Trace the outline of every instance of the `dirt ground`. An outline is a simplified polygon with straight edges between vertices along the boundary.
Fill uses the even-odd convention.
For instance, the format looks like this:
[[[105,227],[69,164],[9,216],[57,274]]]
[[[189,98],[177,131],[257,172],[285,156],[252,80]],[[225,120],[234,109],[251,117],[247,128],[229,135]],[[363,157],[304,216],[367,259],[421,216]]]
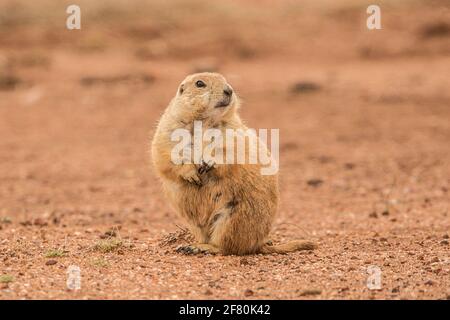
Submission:
[[[82,12],[82,30],[65,29],[66,5],[63,1],[0,1],[0,299],[396,299],[450,299],[450,76],[450,7],[448,1],[381,1],[382,31],[366,29],[367,4],[360,1],[276,1],[166,1],[144,1],[79,2]],[[187,256],[176,253],[174,248],[191,240],[180,218],[175,215],[164,198],[150,164],[149,145],[156,122],[185,75],[202,69],[222,72],[243,100],[242,117],[251,128],[280,128],[280,185],[282,202],[271,235],[275,243],[302,238],[316,240],[320,247],[312,252],[298,252],[286,255],[220,256]],[[371,290],[366,286],[372,265],[381,271],[381,290]],[[80,267],[81,290],[66,288],[71,266]]]

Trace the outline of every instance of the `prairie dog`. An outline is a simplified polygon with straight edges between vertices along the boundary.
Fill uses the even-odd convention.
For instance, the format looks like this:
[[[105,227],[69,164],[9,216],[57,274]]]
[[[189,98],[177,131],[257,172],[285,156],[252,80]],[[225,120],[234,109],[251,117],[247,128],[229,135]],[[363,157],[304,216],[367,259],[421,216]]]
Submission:
[[[200,73],[190,75],[181,83],[175,95],[159,121],[152,143],[152,158],[155,171],[162,181],[164,192],[175,209],[187,222],[198,243],[178,248],[179,253],[193,254],[202,252],[241,255],[259,253],[285,253],[297,250],[310,250],[315,248],[314,242],[299,240],[280,245],[269,245],[267,238],[277,209],[279,196],[277,175],[261,175],[259,164],[238,164],[192,163],[174,164],[170,157],[176,142],[172,141],[171,135],[174,130],[182,128],[193,131],[194,121],[201,121],[203,129],[214,128],[224,133],[226,129],[247,129],[238,115],[239,100],[235,92],[222,75],[215,73]]]

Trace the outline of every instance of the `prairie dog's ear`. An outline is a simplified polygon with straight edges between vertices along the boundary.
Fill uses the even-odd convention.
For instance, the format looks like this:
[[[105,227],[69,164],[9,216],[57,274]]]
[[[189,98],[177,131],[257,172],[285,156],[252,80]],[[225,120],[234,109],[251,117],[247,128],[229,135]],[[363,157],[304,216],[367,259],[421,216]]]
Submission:
[[[181,84],[178,91],[179,95],[181,95],[184,91],[184,84]]]

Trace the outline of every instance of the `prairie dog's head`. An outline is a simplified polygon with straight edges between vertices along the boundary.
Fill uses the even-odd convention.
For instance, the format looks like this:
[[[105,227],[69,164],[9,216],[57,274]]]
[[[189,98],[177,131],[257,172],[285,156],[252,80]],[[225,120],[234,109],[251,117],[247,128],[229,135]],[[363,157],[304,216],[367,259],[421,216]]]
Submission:
[[[210,118],[217,121],[235,112],[238,104],[238,99],[232,88],[221,74],[215,73],[208,73],[198,73],[187,76],[182,82],[179,87],[175,99],[176,113],[184,116],[186,120],[191,119],[197,119]]]

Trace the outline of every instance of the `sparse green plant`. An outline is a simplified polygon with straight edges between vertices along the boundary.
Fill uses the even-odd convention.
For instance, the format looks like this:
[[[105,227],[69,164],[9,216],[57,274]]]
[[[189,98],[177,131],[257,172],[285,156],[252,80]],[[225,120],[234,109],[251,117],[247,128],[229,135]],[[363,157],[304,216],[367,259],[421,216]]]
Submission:
[[[51,258],[64,257],[66,254],[63,250],[59,249],[51,249],[47,251],[45,255],[46,258]]]
[[[105,253],[110,252],[112,252],[124,246],[122,239],[111,238],[99,241],[95,244],[94,249]]]
[[[2,275],[0,275],[0,283],[8,283],[13,282],[14,279],[13,276],[6,274]]]
[[[4,216],[6,217],[0,217],[0,223],[3,224],[8,224],[12,223],[12,221],[10,217]]]
[[[96,258],[98,259],[93,259],[91,262],[92,265],[96,267],[105,268],[109,266],[109,262],[103,258]]]

